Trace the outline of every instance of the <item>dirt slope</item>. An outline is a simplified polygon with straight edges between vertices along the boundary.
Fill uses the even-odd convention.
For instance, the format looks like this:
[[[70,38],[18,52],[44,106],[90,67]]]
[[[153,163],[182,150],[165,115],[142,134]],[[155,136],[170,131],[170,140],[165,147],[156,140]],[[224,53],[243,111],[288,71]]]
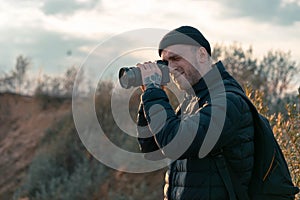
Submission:
[[[0,199],[8,199],[12,194],[16,187],[20,185],[24,177],[29,164],[34,156],[40,139],[43,135],[46,129],[50,127],[54,122],[70,111],[70,103],[66,103],[62,104],[57,107],[50,106],[47,108],[43,109],[40,102],[35,98],[6,93],[4,94],[0,94],[0,178]]]
[[[50,103],[45,106],[41,101],[36,98],[6,93],[0,93],[0,179],[0,200],[11,199],[14,192],[22,183],[25,179],[28,168],[38,149],[38,145],[46,130],[59,120],[65,115],[71,113],[71,101],[65,101],[65,103]],[[100,186],[96,199],[101,199],[108,200],[123,197],[126,199],[143,199],[147,200],[158,199],[162,199],[163,195],[163,188],[164,170],[143,174],[130,174],[112,170],[108,176]]]

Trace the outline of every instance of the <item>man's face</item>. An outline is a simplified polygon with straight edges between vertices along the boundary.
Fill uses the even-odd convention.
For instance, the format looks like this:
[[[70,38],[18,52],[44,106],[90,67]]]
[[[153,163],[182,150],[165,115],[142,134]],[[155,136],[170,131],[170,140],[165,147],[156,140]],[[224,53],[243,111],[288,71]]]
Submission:
[[[201,77],[200,73],[199,72],[199,62],[197,62],[197,50],[199,47],[198,48],[194,46],[188,45],[179,44],[177,45],[173,45],[166,48],[162,51],[162,60],[168,61],[168,65],[172,79],[179,89],[184,90],[186,90],[190,88],[195,84],[198,82]]]

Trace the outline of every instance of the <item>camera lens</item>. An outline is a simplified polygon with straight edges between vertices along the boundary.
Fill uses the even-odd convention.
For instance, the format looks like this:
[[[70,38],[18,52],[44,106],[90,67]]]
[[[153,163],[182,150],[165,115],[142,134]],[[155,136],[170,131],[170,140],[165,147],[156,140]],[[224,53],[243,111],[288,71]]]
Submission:
[[[123,88],[127,89],[131,87],[140,86],[142,83],[140,69],[135,67],[131,67],[127,68],[128,67],[124,67],[119,70],[119,78],[120,84]]]
[[[140,86],[144,83],[142,81],[141,70],[137,67],[122,67],[119,71],[119,81],[122,88],[128,89],[131,87],[135,87]],[[169,76],[168,62],[159,60],[156,62],[162,73],[162,80],[161,84],[164,85],[165,85],[170,81]]]

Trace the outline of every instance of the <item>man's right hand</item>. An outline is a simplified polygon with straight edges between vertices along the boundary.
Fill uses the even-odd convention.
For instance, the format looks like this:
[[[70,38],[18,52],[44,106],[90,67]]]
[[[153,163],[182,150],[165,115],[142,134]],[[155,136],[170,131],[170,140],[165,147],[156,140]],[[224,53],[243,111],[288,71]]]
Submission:
[[[142,91],[145,91],[147,88],[152,87],[161,88],[162,74],[161,70],[158,67],[156,63],[152,62],[146,62],[143,64],[138,63],[136,66],[140,68],[141,72],[142,80],[143,84],[141,87]]]

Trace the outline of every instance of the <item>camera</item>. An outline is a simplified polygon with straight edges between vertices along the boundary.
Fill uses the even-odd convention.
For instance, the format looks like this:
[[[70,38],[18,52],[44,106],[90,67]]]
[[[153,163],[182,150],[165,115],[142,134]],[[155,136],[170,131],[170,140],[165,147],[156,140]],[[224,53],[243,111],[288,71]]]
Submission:
[[[141,70],[137,67],[122,67],[119,71],[119,80],[120,84],[123,88],[128,89],[131,87],[137,87],[143,85],[141,73]],[[157,60],[159,61],[156,61],[157,66],[158,66],[162,73],[162,78],[161,85],[166,85],[170,80],[169,74],[168,63],[167,61]]]

